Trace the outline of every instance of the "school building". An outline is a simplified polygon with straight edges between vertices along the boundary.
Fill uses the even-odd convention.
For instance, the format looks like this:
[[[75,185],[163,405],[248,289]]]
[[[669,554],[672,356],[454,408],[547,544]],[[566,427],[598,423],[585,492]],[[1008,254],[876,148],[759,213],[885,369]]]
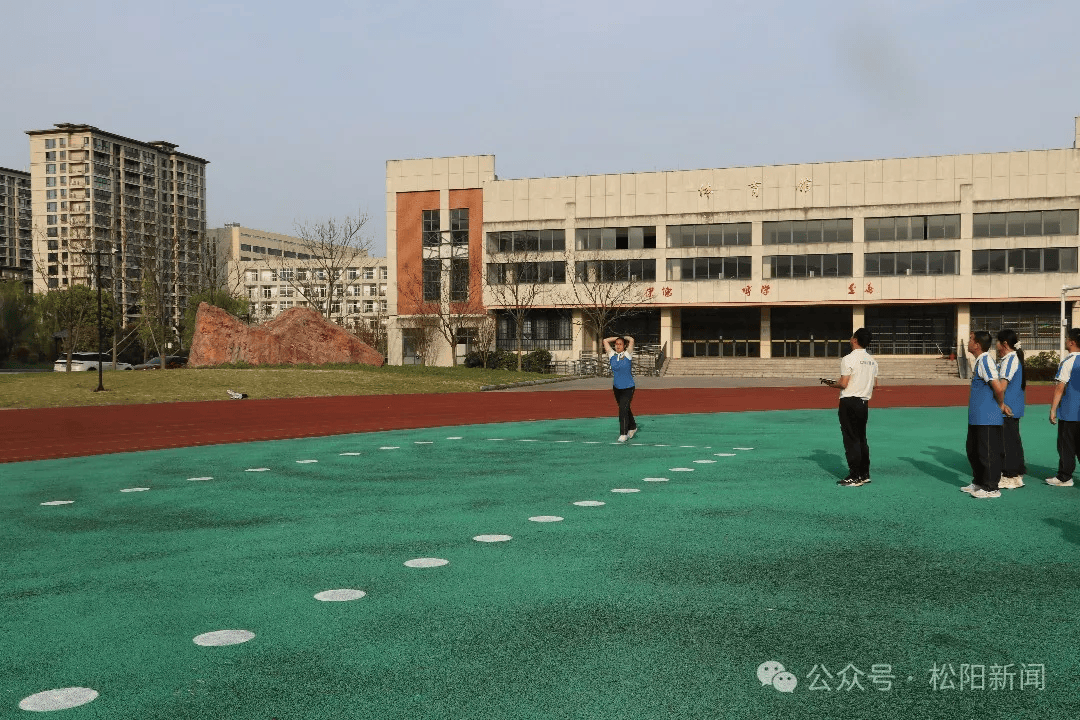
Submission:
[[[1027,352],[1058,349],[1060,298],[1063,286],[1077,285],[1080,196],[1080,118],[1067,148],[804,164],[500,180],[493,155],[387,161],[387,264],[389,272],[389,363],[419,362],[415,349],[427,315],[457,311],[463,316],[455,347],[445,340],[421,360],[446,366],[476,339],[466,319],[492,313],[497,319],[498,347],[513,348],[515,326],[505,310],[521,304],[521,286],[528,286],[524,347],[548,349],[556,359],[573,359],[597,346],[587,304],[606,301],[634,309],[603,331],[631,332],[641,343],[661,347],[668,358],[835,358],[846,352],[853,329],[866,325],[874,334],[873,353],[884,356],[939,357],[964,350],[970,329],[1016,328]],[[1066,311],[1077,322],[1072,301]]]

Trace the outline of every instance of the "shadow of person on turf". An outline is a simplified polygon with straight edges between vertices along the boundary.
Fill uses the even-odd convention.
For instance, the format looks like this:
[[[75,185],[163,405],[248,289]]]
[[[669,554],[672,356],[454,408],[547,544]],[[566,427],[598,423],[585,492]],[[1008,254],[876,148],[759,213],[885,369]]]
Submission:
[[[1061,531],[1063,540],[1075,544],[1080,545],[1080,525],[1055,518],[1048,518],[1043,521],[1049,525]]]
[[[824,450],[816,449],[809,455],[801,459],[817,464],[825,472],[840,478],[846,476],[847,472],[846,460],[838,454],[822,451]]]
[[[934,462],[899,455],[897,459],[908,463],[920,471],[945,483],[959,487],[967,485],[970,481],[971,468],[966,455],[951,449],[938,446],[930,446],[923,452],[931,457]]]

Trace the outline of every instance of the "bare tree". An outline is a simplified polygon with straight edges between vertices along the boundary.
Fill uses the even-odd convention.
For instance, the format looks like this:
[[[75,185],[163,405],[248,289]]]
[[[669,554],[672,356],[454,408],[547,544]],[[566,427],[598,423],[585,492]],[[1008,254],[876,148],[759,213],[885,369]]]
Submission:
[[[497,322],[494,316],[489,314],[480,320],[476,326],[476,335],[474,341],[474,349],[480,354],[483,368],[487,369],[492,356],[494,353],[497,340]]]
[[[561,260],[555,262],[542,260],[546,255],[542,255],[535,241],[537,237],[515,232],[512,247],[489,248],[489,262],[487,268],[487,291],[494,307],[508,315],[514,323],[517,370],[521,372],[522,362],[524,326],[527,318],[547,288],[553,283],[565,283],[565,262]]]
[[[614,259],[590,259],[580,258],[573,262],[573,272],[570,277],[567,295],[568,303],[581,311],[585,333],[592,333],[595,350],[599,355],[601,340],[612,324],[621,318],[635,314],[653,300],[651,289],[655,281],[653,273],[649,273],[649,264],[653,260],[638,257]]]
[[[341,220],[331,218],[325,222],[297,224],[296,231],[299,242],[295,251],[282,249],[280,255],[268,255],[265,261],[267,267],[276,272],[276,279],[290,287],[330,321],[335,314],[344,323],[345,298],[349,295],[356,296],[351,290],[363,282],[358,270],[362,260],[367,258],[375,240],[364,230],[370,216],[361,214],[354,218],[348,217]],[[337,313],[332,313],[335,305],[339,308]]]

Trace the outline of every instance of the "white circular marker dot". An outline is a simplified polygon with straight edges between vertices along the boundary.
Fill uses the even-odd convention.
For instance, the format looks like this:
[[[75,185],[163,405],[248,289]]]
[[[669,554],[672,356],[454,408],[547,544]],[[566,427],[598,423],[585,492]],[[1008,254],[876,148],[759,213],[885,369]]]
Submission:
[[[340,456],[358,456],[362,454],[358,452],[342,452],[344,453],[339,453]]]
[[[213,479],[213,477],[211,476],[205,476],[203,477],[194,477],[186,479],[189,481],[208,481]]]
[[[480,542],[492,543],[493,542],[505,542],[511,540],[513,536],[500,534],[485,534],[481,535],[473,536],[473,540]]]
[[[249,468],[245,471],[247,472],[265,472],[270,470],[270,468],[263,467],[261,468]]]
[[[383,446],[378,449],[382,450],[394,450],[399,449],[399,446]]]
[[[26,711],[35,711],[39,712],[63,710],[80,706],[89,703],[98,697],[99,693],[91,688],[79,687],[70,687],[40,692],[22,699],[19,703],[19,708]]]
[[[40,503],[43,506],[55,506],[72,504],[75,502],[72,500],[56,500],[52,501],[48,501]]]
[[[696,446],[688,445],[681,445],[680,448],[693,448]]]
[[[701,460],[697,460],[693,461],[694,463],[699,464],[712,464],[717,462],[718,461],[707,459],[703,459]]]
[[[545,523],[550,522],[558,522],[563,520],[564,518],[560,516],[546,515],[539,516],[535,516],[528,518],[530,521],[537,522]]]
[[[640,489],[636,488],[615,488],[610,491],[613,493],[635,493],[640,492]]]
[[[569,440],[557,440],[554,442],[559,443],[570,443],[574,441]]]
[[[733,457],[737,455],[734,453],[716,453],[715,456],[720,457]]]
[[[414,444],[420,445],[421,444],[433,444],[433,441],[414,441]]]
[[[520,439],[517,441],[522,442],[538,442],[538,440],[534,439]]]
[[[601,501],[589,500],[575,501],[573,504],[577,506],[588,507],[596,507],[605,505],[605,503]]]
[[[755,448],[751,447],[735,447],[731,449],[745,451],[753,450]]]
[[[694,470],[693,468],[681,467],[677,467],[673,468],[670,468],[669,471],[674,472],[693,472]]]
[[[583,441],[583,444],[599,444],[599,441]]]
[[[437,558],[416,558],[405,562],[404,565],[411,568],[427,568],[443,566],[449,564],[448,560]]]
[[[334,589],[320,592],[314,595],[315,599],[326,602],[339,602],[355,600],[365,597],[366,593],[362,590],[350,589]]]
[[[151,489],[147,487],[135,487],[122,489],[121,488],[120,492],[125,493],[137,492],[148,491]]]
[[[255,634],[247,630],[235,629],[230,629],[203,633],[192,639],[194,643],[201,646],[215,647],[226,646],[244,643],[254,638]]]
[[[316,463],[319,461],[316,459],[307,459],[303,460],[297,460],[296,463],[299,464],[307,464]]]
[[[669,445],[665,444],[654,444],[654,447],[669,447]]]
[[[453,437],[448,437],[445,439],[450,440],[460,440],[463,438],[460,436],[451,436]]]
[[[506,439],[504,438],[488,438],[489,441],[503,441]]]
[[[668,478],[660,477],[648,477],[643,479],[643,482],[668,482],[669,480]]]

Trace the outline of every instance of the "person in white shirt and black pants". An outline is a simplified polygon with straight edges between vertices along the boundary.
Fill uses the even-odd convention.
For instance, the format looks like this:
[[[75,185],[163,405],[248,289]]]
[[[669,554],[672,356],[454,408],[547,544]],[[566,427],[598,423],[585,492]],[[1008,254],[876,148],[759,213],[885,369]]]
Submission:
[[[841,376],[839,381],[822,379],[829,387],[841,387],[838,413],[849,474],[836,484],[846,487],[856,487],[869,483],[870,457],[866,435],[869,402],[878,382],[878,363],[866,350],[871,341],[871,332],[864,328],[858,328],[850,340],[852,351],[841,359]]]

